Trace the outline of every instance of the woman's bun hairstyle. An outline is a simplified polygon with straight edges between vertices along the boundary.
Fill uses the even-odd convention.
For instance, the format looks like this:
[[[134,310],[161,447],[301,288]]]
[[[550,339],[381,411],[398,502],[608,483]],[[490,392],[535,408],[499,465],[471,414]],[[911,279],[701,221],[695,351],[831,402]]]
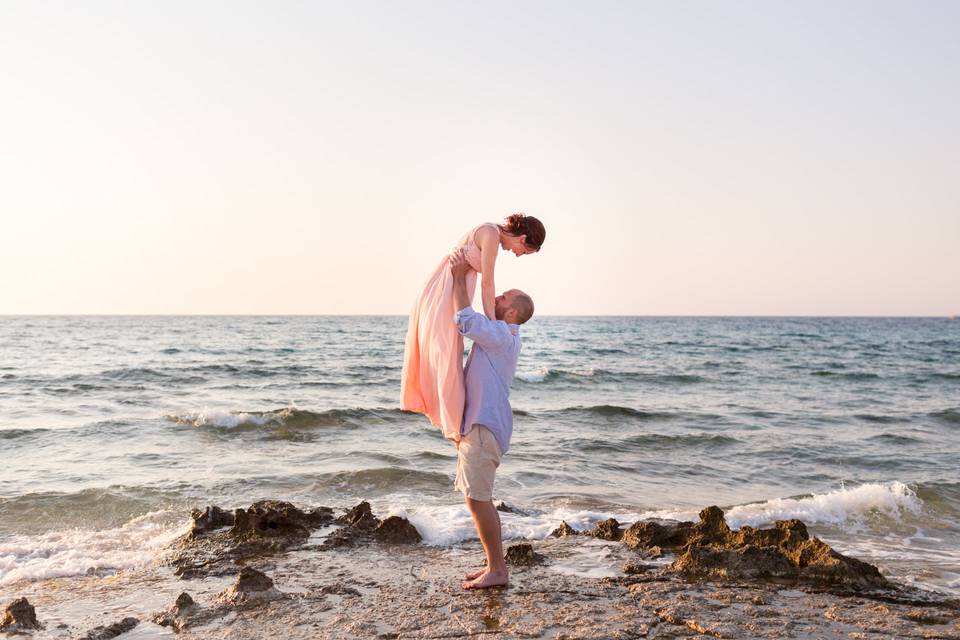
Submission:
[[[527,216],[521,213],[516,213],[507,217],[504,226],[506,232],[515,236],[526,235],[525,244],[534,249],[539,251],[545,239],[545,229],[543,224],[536,218],[532,216]]]

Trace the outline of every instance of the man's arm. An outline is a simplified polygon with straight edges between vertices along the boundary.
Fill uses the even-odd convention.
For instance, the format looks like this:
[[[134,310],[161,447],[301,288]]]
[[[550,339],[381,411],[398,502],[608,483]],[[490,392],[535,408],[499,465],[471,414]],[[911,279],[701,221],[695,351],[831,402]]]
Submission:
[[[465,276],[470,267],[461,250],[451,255],[449,260],[453,277],[453,291],[455,307],[457,311],[457,322],[460,333],[486,349],[491,350],[501,348],[510,343],[511,335],[505,324],[496,321],[492,321],[484,315],[474,311],[470,303],[466,288]]]
[[[471,306],[466,287],[466,274],[471,268],[463,254],[463,250],[459,249],[452,254],[449,260],[453,277],[453,290],[455,310],[458,311]]]

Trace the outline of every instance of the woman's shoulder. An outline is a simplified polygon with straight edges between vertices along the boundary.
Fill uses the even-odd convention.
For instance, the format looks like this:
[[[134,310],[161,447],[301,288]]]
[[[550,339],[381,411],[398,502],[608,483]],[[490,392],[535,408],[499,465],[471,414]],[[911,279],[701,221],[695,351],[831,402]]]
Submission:
[[[475,246],[479,248],[481,239],[485,237],[489,239],[495,237],[499,237],[499,225],[496,223],[483,223],[470,229],[461,239],[457,246]]]
[[[485,238],[489,240],[495,238],[499,238],[499,226],[495,223],[491,223],[483,223],[474,228],[472,236],[473,235],[474,242],[479,246],[481,239]]]

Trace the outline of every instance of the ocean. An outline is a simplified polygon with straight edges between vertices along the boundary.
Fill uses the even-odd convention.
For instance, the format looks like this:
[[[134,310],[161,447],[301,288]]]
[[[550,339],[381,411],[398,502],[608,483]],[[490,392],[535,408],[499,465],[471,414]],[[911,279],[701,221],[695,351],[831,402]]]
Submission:
[[[927,589],[960,594],[960,321],[932,318],[538,317],[522,328],[523,348],[511,398],[515,412],[514,438],[498,472],[494,495],[517,511],[502,514],[505,538],[543,538],[564,519],[578,529],[610,516],[624,522],[650,517],[693,519],[702,507],[721,505],[731,526],[768,524],[777,519],[798,518],[838,550],[878,565],[886,576]],[[191,508],[213,504],[232,509],[266,497],[343,509],[368,499],[378,515],[403,514],[418,527],[427,546],[454,546],[476,535],[459,493],[454,493],[455,451],[422,416],[398,410],[405,317],[150,317],[0,317],[0,601],[9,601],[26,581],[110,573],[151,563],[189,525]]]

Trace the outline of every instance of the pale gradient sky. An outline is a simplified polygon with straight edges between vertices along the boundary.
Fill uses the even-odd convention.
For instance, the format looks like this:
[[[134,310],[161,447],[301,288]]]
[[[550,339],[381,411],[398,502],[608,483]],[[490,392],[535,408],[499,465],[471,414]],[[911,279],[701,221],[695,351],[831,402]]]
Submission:
[[[435,264],[466,229],[520,209],[545,221],[548,240],[539,256],[499,255],[497,289],[520,287],[532,294],[541,314],[947,315],[960,310],[960,2],[839,2],[89,2],[9,1],[0,5],[0,314],[114,313],[191,314],[406,313]]]

